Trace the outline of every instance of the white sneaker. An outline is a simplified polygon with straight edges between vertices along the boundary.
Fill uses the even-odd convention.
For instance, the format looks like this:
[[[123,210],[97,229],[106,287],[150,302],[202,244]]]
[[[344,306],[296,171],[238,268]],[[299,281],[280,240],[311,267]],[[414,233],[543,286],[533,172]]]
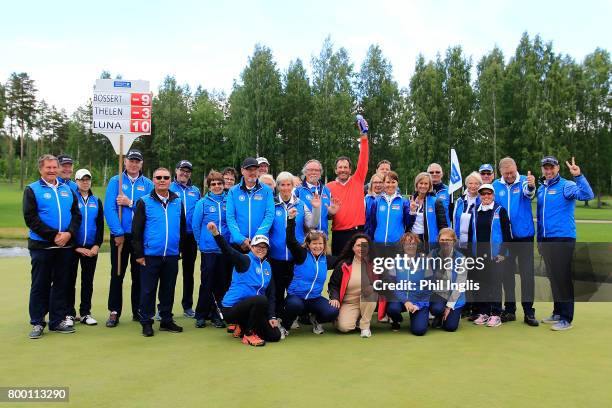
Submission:
[[[299,320],[298,322],[299,318],[296,318],[293,322],[291,326],[291,329],[299,329],[300,327]]]
[[[73,327],[74,325],[74,317],[72,316],[66,316],[64,322],[67,327]]]
[[[324,333],[324,329],[322,325],[317,321],[315,316],[314,315],[310,315],[310,320],[313,326],[312,331],[315,334],[319,335]]]
[[[381,323],[390,323],[390,320],[388,316],[386,314],[384,317],[378,320]]]
[[[81,324],[89,325],[90,326],[97,325],[97,321],[90,315],[85,315],[87,316],[82,316],[80,320]]]
[[[370,338],[372,335],[371,330],[369,329],[362,329],[361,332],[361,338]]]
[[[287,331],[282,325],[280,328],[281,336],[281,340],[284,340],[288,335],[289,337],[289,331]]]
[[[159,311],[155,314],[154,319],[156,321],[161,321],[161,317],[159,313]]]

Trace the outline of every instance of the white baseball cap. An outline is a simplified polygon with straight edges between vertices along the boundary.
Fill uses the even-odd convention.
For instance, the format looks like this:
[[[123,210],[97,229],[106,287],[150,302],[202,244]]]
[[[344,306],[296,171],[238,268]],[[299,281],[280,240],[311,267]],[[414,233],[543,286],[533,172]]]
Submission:
[[[482,191],[487,189],[493,192],[495,191],[493,186],[491,184],[485,183],[487,184],[483,184],[478,188],[478,192]]]
[[[88,176],[91,180],[92,176],[88,169],[78,169],[75,175],[75,180],[81,180],[83,177]]]
[[[255,235],[251,241],[251,246],[255,246],[261,243],[264,243],[269,246],[268,247],[270,246],[268,237],[267,237],[264,235]]]

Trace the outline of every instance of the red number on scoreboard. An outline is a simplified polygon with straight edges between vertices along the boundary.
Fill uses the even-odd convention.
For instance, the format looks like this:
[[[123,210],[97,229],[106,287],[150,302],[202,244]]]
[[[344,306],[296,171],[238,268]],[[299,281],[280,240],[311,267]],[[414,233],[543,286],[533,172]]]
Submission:
[[[152,98],[152,94],[150,93],[131,93],[131,105],[134,106],[151,106]]]
[[[135,106],[131,107],[131,119],[151,119],[151,107],[138,107]]]
[[[130,129],[131,133],[142,133],[146,134],[150,133],[151,129],[151,121],[147,119],[145,120],[137,119],[135,120],[131,120]]]

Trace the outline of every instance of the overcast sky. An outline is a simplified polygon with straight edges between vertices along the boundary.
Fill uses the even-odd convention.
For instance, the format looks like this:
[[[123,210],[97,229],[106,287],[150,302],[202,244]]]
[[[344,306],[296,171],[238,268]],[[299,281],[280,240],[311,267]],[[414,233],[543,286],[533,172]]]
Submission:
[[[332,0],[300,2],[276,1],[127,1],[13,1],[2,4],[2,22],[0,26],[0,81],[5,82],[12,72],[26,72],[34,79],[41,98],[71,113],[91,96],[93,83],[103,70],[122,75],[124,79],[149,79],[154,92],[166,75],[171,74],[181,83],[230,92],[234,80],[238,78],[256,44],[260,43],[271,48],[279,68],[284,72],[292,59],[301,58],[309,69],[312,56],[318,54],[325,38],[330,35],[336,47],[345,47],[358,70],[370,44],[377,43],[392,64],[395,78],[401,87],[407,86],[419,52],[429,60],[453,45],[461,45],[474,62],[496,45],[502,49],[507,58],[512,55],[524,30],[532,37],[538,34],[546,41],[552,41],[556,52],[570,55],[579,61],[598,47],[610,50],[612,41],[612,1],[459,1],[336,1]]]

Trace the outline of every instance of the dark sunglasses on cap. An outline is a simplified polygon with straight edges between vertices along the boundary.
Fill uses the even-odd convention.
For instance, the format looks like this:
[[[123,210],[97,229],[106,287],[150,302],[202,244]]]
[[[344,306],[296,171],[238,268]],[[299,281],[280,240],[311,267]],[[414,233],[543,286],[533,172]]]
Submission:
[[[155,176],[154,178],[159,181],[160,180],[169,180],[170,178],[170,176]]]

